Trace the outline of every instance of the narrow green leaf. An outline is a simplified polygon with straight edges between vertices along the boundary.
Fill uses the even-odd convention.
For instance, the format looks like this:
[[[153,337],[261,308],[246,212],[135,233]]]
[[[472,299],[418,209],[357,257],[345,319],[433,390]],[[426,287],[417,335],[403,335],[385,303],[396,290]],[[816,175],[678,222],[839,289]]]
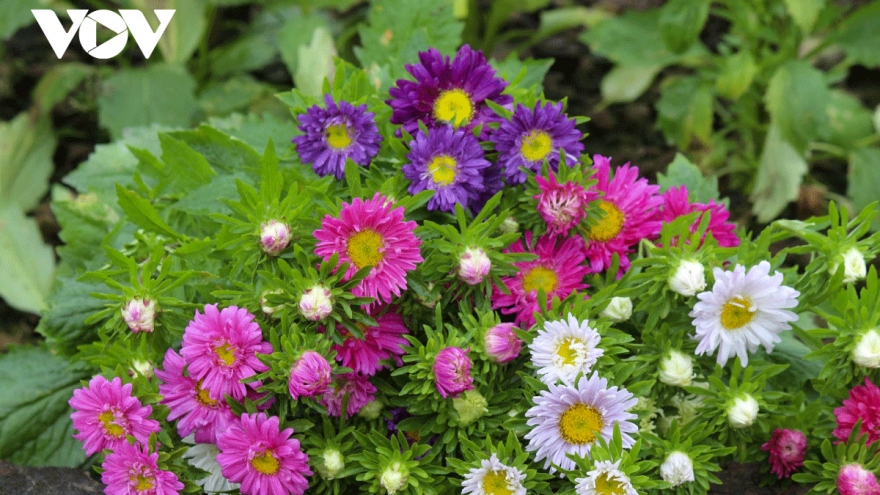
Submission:
[[[176,232],[160,217],[158,212],[149,201],[141,197],[135,192],[127,189],[120,185],[117,185],[118,201],[119,205],[133,223],[144,229],[169,236],[179,240],[182,236]]]

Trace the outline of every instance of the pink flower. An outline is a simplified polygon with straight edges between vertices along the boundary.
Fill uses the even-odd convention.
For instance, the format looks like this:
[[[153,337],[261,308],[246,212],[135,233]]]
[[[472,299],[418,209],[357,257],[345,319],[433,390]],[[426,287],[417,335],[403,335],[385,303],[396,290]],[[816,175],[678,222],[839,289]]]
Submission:
[[[484,345],[486,352],[491,360],[500,363],[505,363],[513,360],[517,358],[522,348],[523,342],[515,333],[513,323],[500,323],[487,330],[484,336]]]
[[[659,235],[661,222],[655,218],[655,210],[663,201],[657,194],[659,187],[655,185],[650,185],[646,179],[640,178],[638,168],[626,164],[617,168],[613,179],[609,180],[610,170],[610,158],[594,155],[595,177],[598,181],[591,192],[602,193],[599,205],[605,216],[585,232],[587,240],[586,253],[594,272],[601,272],[609,267],[614,253],[620,254],[619,275],[627,271],[630,265],[628,255],[642,239],[653,239]]]
[[[857,421],[861,419],[861,434],[868,434],[868,445],[880,439],[880,389],[866,377],[864,386],[854,386],[850,391],[849,398],[843,401],[843,406],[834,410],[838,426],[832,433],[841,441],[847,441]]]
[[[375,298],[382,302],[390,302],[393,296],[400,296],[402,289],[407,289],[406,272],[413,270],[418,262],[423,261],[419,249],[421,242],[413,233],[417,225],[412,221],[404,221],[404,211],[402,207],[392,209],[392,202],[377,192],[372,199],[364,201],[355,197],[351,204],[343,202],[339,219],[326,215],[322,222],[322,228],[313,232],[317,242],[315,253],[326,261],[334,254],[339,254],[339,263],[350,263],[345,276],[348,281],[359,269],[370,267],[370,273],[351,290],[354,295]]]
[[[181,418],[176,427],[180,436],[185,437],[195,432],[195,441],[199,443],[216,443],[217,434],[225,430],[236,417],[225,401],[212,399],[207,390],[201,387],[201,382],[184,374],[185,360],[172,349],[168,349],[163,362],[163,370],[156,370],[156,375],[163,383],[159,383],[159,393],[165,397],[159,402],[169,406],[170,410],[167,420],[172,421]]]
[[[240,492],[244,495],[302,495],[308,487],[308,482],[305,477],[313,474],[307,465],[309,457],[301,451],[300,442],[290,437],[294,431],[291,427],[280,431],[279,418],[275,416],[268,418],[265,413],[242,414],[240,419],[219,436],[217,445],[220,451],[216,459],[221,467],[222,475],[233,483],[241,483]]]
[[[721,247],[735,247],[739,245],[740,241],[738,237],[734,232],[736,225],[727,221],[730,215],[724,205],[715,203],[714,199],[707,204],[689,202],[687,187],[683,186],[673,187],[662,194],[663,206],[657,210],[656,218],[665,223],[671,222],[677,218],[694,212],[709,213],[710,217],[709,223],[701,241],[705,239],[706,234],[711,233],[713,237]],[[704,215],[699,215],[690,228],[690,232],[695,233]]]
[[[796,469],[804,464],[804,458],[807,446],[807,440],[805,434],[799,430],[783,429],[776,428],[768,441],[762,445],[761,450],[769,452],[769,461],[772,467],[771,472],[777,475],[779,479],[790,477]]]
[[[181,354],[189,365],[188,370],[191,377],[200,381],[212,399],[222,401],[227,394],[238,400],[242,400],[247,394],[246,386],[240,381],[269,369],[257,357],[257,353],[268,354],[272,352],[271,344],[262,340],[263,336],[258,324],[254,322],[254,316],[245,309],[231,306],[218,311],[217,305],[205,305],[204,315],[197,312],[194,318],[185,329]],[[252,387],[260,385],[251,383]]]
[[[512,277],[501,278],[509,293],[502,292],[498,287],[494,287],[492,298],[492,309],[501,309],[502,314],[516,314],[515,323],[528,326],[534,323],[534,313],[542,309],[538,303],[538,289],[544,289],[549,304],[553,297],[565,298],[575,291],[589,287],[582,282],[584,276],[590,272],[590,267],[583,265],[585,259],[583,243],[579,237],[565,238],[560,242],[556,236],[544,235],[533,245],[531,232],[525,232],[525,249],[521,239],[504,251],[510,253],[530,252],[539,255],[537,260],[513,263],[521,271]]]
[[[492,265],[491,260],[487,255],[484,250],[478,247],[472,247],[464,250],[459,259],[459,264],[457,272],[460,278],[466,283],[470,285],[476,285],[481,283],[489,273]]]
[[[286,224],[273,219],[266,222],[261,225],[260,240],[260,245],[264,252],[272,256],[277,256],[287,247],[292,237],[291,228]]]
[[[872,472],[866,469],[861,465],[857,463],[852,463],[842,467],[838,474],[837,485],[840,495],[880,495],[880,488],[876,475]]]
[[[369,381],[369,377],[354,373],[347,373],[349,374],[338,375],[335,381],[321,399],[321,403],[327,408],[329,414],[334,417],[340,417],[343,399],[348,395],[348,402],[346,410],[346,418],[350,417],[358,413],[363,406],[373,401],[377,389]]]
[[[87,455],[91,455],[104,449],[114,450],[123,444],[127,444],[126,439],[128,435],[135,437],[140,443],[147,444],[151,433],[160,431],[159,422],[147,418],[152,412],[151,405],[143,406],[138,398],[131,396],[132,387],[131,383],[123,385],[120,378],[116,376],[111,382],[102,376],[98,375],[91,379],[88,386],[73,391],[73,396],[67,403],[76,410],[71,416],[74,428],[80,432],[73,436],[82,442]]]
[[[467,390],[473,390],[473,380],[469,372],[472,366],[472,362],[466,354],[470,351],[455,347],[446,347],[439,352],[436,356],[433,365],[433,372],[437,389],[441,396],[445,398],[450,397],[456,397],[463,392]]]
[[[132,445],[127,442],[123,441],[108,454],[102,466],[103,470],[101,477],[102,481],[106,486],[104,492],[108,495],[178,495],[184,486],[173,472],[160,470],[157,465],[159,454],[155,453],[149,454],[147,445]]]
[[[352,335],[341,325],[337,325],[337,330],[345,339],[342,345],[333,345],[332,349],[337,353],[336,358],[342,365],[367,376],[372,376],[384,367],[380,362],[394,356],[400,365],[399,357],[405,353],[404,347],[410,344],[402,335],[409,333],[401,316],[394,312],[389,311],[375,319],[379,325],[370,327],[358,324],[358,328],[363,332],[364,338],[359,339]],[[378,309],[369,313],[379,313]]]
[[[290,373],[290,377],[288,390],[294,400],[300,397],[312,397],[324,394],[327,390],[331,380],[331,367],[327,360],[320,354],[311,350],[303,353],[292,366]]]
[[[569,181],[563,184],[557,183],[555,176],[551,173],[547,180],[539,175],[536,180],[542,192],[532,198],[538,200],[537,209],[548,226],[548,233],[553,234],[567,235],[570,229],[578,225],[586,216],[585,208],[588,202],[595,198],[595,193],[589,192],[578,183]]]

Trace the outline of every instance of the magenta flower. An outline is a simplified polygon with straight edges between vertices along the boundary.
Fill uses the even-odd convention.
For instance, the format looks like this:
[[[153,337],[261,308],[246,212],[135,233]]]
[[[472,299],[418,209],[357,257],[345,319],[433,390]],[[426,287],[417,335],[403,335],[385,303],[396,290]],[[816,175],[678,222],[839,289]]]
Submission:
[[[159,453],[148,453],[148,446],[140,444],[132,445],[127,442],[123,441],[108,454],[102,465],[103,471],[101,477],[102,482],[106,485],[104,492],[108,495],[178,495],[184,486],[173,472],[159,469],[157,464]]]
[[[67,402],[76,411],[71,414],[73,426],[79,432],[73,436],[82,442],[87,455],[91,455],[104,449],[116,450],[121,444],[127,444],[126,439],[128,435],[135,437],[140,443],[147,444],[151,433],[161,431],[157,421],[148,418],[152,411],[151,405],[143,406],[139,399],[132,396],[132,383],[123,385],[120,378],[116,377],[110,382],[100,374],[91,379],[88,386],[73,391],[73,397]]]
[[[705,240],[705,235],[710,232],[720,247],[735,247],[739,245],[740,241],[738,237],[734,232],[736,225],[728,222],[730,215],[724,205],[715,203],[712,199],[709,204],[695,203],[690,203],[687,189],[683,184],[681,186],[671,188],[661,195],[663,202],[662,207],[657,212],[656,218],[665,223],[671,222],[677,218],[695,212],[701,212],[689,229],[691,233],[695,233],[706,211],[710,216],[709,223],[701,241]]]
[[[455,397],[467,390],[473,390],[473,380],[469,373],[473,363],[467,355],[469,351],[456,347],[445,347],[436,356],[433,365],[433,371],[437,390],[443,398]]]
[[[465,249],[459,258],[459,263],[457,272],[462,281],[470,285],[476,285],[482,283],[484,279],[488,276],[492,266],[491,260],[483,249],[479,247],[471,247]]]
[[[294,400],[300,397],[312,397],[324,394],[327,390],[331,381],[331,367],[326,358],[317,352],[310,350],[303,353],[293,365],[291,369],[288,390]]]
[[[843,441],[847,441],[857,421],[861,419],[861,434],[868,434],[868,445],[880,439],[880,389],[866,376],[865,385],[853,387],[850,391],[848,399],[844,400],[842,406],[834,410],[838,426],[833,432],[834,436]]]
[[[389,311],[376,318],[378,326],[357,325],[364,335],[364,339],[359,339],[352,335],[341,325],[337,325],[337,330],[345,339],[342,345],[333,345],[332,349],[337,353],[336,358],[342,365],[366,376],[372,376],[385,367],[379,362],[394,357],[400,365],[400,358],[405,352],[404,347],[410,344],[402,335],[410,333],[401,316],[394,312]],[[378,308],[370,313],[379,313]]]
[[[807,440],[805,434],[798,430],[784,429],[776,428],[768,441],[762,445],[761,450],[769,452],[769,462],[771,465],[771,472],[777,475],[779,479],[790,477],[796,469],[804,464],[804,459],[807,447]]]
[[[484,344],[486,352],[490,359],[499,363],[505,363],[513,360],[517,358],[522,348],[523,342],[516,334],[514,330],[515,327],[513,323],[500,323],[487,330],[484,339]]]
[[[220,451],[216,459],[221,467],[223,476],[232,482],[241,484],[240,491],[243,495],[302,495],[308,487],[308,482],[305,477],[313,474],[308,465],[309,456],[301,451],[300,441],[290,438],[294,430],[290,428],[280,430],[278,416],[267,417],[265,413],[242,414],[240,421],[235,422],[218,439],[217,445]]]
[[[569,181],[563,184],[557,183],[555,176],[551,173],[547,180],[540,176],[535,177],[541,192],[532,199],[538,200],[537,210],[548,225],[548,233],[553,234],[567,235],[569,230],[577,226],[586,216],[585,208],[589,202],[595,198],[595,193],[590,193],[581,185],[575,182]]]
[[[363,406],[373,401],[377,389],[370,382],[368,377],[355,373],[347,373],[349,374],[338,375],[327,391],[321,399],[321,404],[327,408],[329,414],[334,417],[340,417],[343,400],[348,395],[348,402],[346,410],[346,419],[359,412]]]
[[[844,466],[839,470],[837,481],[837,485],[840,495],[880,495],[880,485],[875,474],[858,463],[853,463]]]
[[[192,378],[201,382],[204,389],[208,390],[211,399],[223,401],[225,395],[230,395],[237,400],[243,400],[247,393],[246,386],[240,381],[269,369],[258,358],[256,353],[269,354],[273,351],[271,344],[262,340],[263,336],[259,326],[254,320],[254,316],[245,309],[232,306],[219,310],[216,305],[205,305],[204,314],[196,313],[194,318],[185,329],[181,354],[189,365],[187,370]],[[252,382],[251,387],[260,386]]]

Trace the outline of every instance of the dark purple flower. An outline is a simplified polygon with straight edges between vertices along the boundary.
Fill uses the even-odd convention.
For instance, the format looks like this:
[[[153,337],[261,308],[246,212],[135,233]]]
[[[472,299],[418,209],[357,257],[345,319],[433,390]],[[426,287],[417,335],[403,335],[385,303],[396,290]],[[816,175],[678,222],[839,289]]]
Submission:
[[[497,193],[503,189],[504,185],[502,176],[503,172],[502,168],[496,164],[491,164],[482,171],[482,178],[484,189],[478,194],[478,198],[471,203],[471,209],[476,214],[480,212],[488,201]]]
[[[454,203],[460,203],[464,207],[477,200],[484,189],[482,170],[490,166],[478,141],[470,132],[462,129],[455,130],[448,125],[430,130],[427,136],[420,131],[410,143],[410,152],[407,156],[409,163],[402,168],[405,177],[413,182],[409,188],[410,195],[426,190],[434,190],[435,194],[429,201],[427,205],[430,210],[454,211]]]
[[[505,175],[509,184],[520,184],[526,181],[526,174],[519,169],[524,167],[535,172],[539,172],[545,158],[553,171],[558,170],[560,151],[566,155],[566,163],[570,165],[577,162],[584,147],[581,141],[583,134],[577,130],[575,121],[564,114],[562,103],[553,104],[548,102],[543,106],[538,102],[533,110],[518,104],[511,120],[502,122],[498,130],[493,133],[492,138],[499,153],[498,162],[505,170]]]
[[[501,120],[484,101],[490,100],[500,105],[512,105],[512,96],[501,94],[508,82],[495,76],[495,70],[486,60],[482,52],[464,45],[451,61],[448,56],[444,57],[434,48],[419,53],[420,64],[406,64],[406,70],[417,80],[413,81],[401,79],[389,91],[392,99],[385,101],[393,108],[392,123],[402,125],[404,130],[412,134],[417,130],[419,120],[429,128],[450,124],[457,128],[462,127],[468,130],[480,124]],[[488,136],[488,129],[484,127],[481,139]]]
[[[330,94],[325,94],[326,109],[316,105],[309,108],[305,114],[299,115],[299,128],[304,134],[293,138],[302,163],[311,164],[315,172],[321,176],[333,174],[337,180],[343,179],[346,160],[350,158],[359,165],[367,166],[378,153],[382,139],[374,120],[374,113],[366,111],[366,105],[355,107],[344,100],[337,105]]]

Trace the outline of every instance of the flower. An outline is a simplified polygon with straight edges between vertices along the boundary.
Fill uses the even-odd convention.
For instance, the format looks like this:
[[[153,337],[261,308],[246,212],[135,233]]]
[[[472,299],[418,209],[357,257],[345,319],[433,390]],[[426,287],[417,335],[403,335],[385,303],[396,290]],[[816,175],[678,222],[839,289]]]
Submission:
[[[192,378],[201,382],[204,389],[208,390],[211,399],[223,401],[226,394],[230,395],[237,400],[243,400],[246,395],[246,386],[240,380],[268,370],[268,367],[257,358],[257,353],[268,354],[272,352],[271,344],[262,340],[263,336],[259,325],[254,321],[254,316],[245,309],[232,306],[219,310],[216,304],[204,306],[204,314],[197,312],[184,331],[182,347],[180,353],[188,364],[187,370]]]
[[[837,487],[840,495],[880,495],[880,485],[875,474],[858,463],[852,463],[844,466],[839,470],[837,481]]]
[[[156,304],[155,300],[138,298],[133,298],[126,303],[121,310],[122,319],[128,326],[131,331],[135,333],[144,332],[152,333],[154,329],[154,323],[156,315]]]
[[[703,265],[697,261],[687,260],[682,260],[668,279],[667,283],[670,290],[684,296],[689,297],[693,296],[705,289],[706,285],[704,270]]]
[[[452,60],[448,56],[444,57],[434,48],[419,53],[419,64],[407,64],[406,69],[416,80],[399,79],[389,92],[392,99],[385,101],[393,110],[390,123],[401,125],[406,132],[414,135],[420,120],[429,128],[447,125],[468,130],[485,123],[501,120],[485,102],[488,100],[503,106],[512,104],[513,96],[501,94],[508,84],[504,80],[495,76],[495,69],[489,65],[481,51],[471,49],[469,45],[463,45]],[[488,127],[483,126],[482,140],[488,135]]]
[[[76,411],[71,414],[73,426],[79,432],[73,437],[82,442],[87,455],[91,455],[104,449],[114,450],[127,443],[126,436],[133,436],[141,443],[146,444],[151,433],[160,431],[159,422],[147,418],[153,412],[150,405],[143,406],[138,398],[132,396],[132,383],[123,385],[119,377],[114,377],[111,382],[101,375],[97,375],[90,380],[88,387],[73,390],[73,397],[67,402]]]
[[[776,428],[773,432],[771,437],[767,442],[762,445],[761,449],[770,453],[769,456],[769,462],[771,466],[771,472],[777,475],[779,479],[790,477],[796,469],[804,464],[804,459],[807,447],[807,439],[804,433],[798,430],[784,429]]]
[[[470,285],[476,285],[481,283],[489,273],[492,265],[491,260],[481,248],[477,247],[465,248],[459,259],[459,264],[457,272],[460,278],[466,283]]]
[[[287,247],[292,237],[291,229],[288,224],[272,219],[262,224],[260,228],[259,242],[261,247],[264,252],[271,256],[277,256]]]
[[[224,492],[238,489],[240,485],[237,483],[230,483],[222,474],[222,468],[216,459],[219,450],[217,446],[211,443],[201,443],[189,447],[183,456],[189,464],[197,468],[208,472],[209,476],[194,481],[198,486],[202,487],[205,492]],[[184,441],[189,440],[185,438]]]
[[[311,288],[303,292],[299,302],[299,308],[302,315],[309,321],[319,321],[327,317],[332,311],[333,307],[333,303],[330,290],[321,285],[316,285]]]
[[[519,232],[519,228],[520,226],[515,217],[510,216],[505,219],[499,227],[499,233],[506,234]]]
[[[523,342],[516,334],[514,330],[514,324],[510,323],[501,323],[488,329],[484,336],[484,348],[490,360],[499,363],[505,363],[513,360],[517,358],[522,348]]]
[[[663,383],[672,386],[685,387],[691,385],[693,374],[693,361],[690,356],[672,348],[659,363],[659,380]]]
[[[350,204],[343,202],[339,218],[325,216],[322,222],[322,228],[313,233],[318,241],[314,253],[327,261],[336,253],[339,257],[340,266],[344,262],[350,264],[344,278],[349,280],[359,269],[370,267],[370,273],[351,290],[354,295],[372,297],[384,302],[391,302],[392,295],[400,296],[400,290],[407,287],[406,272],[413,270],[422,259],[419,250],[421,241],[413,234],[417,224],[413,221],[403,221],[404,211],[402,207],[392,209],[392,203],[377,192],[372,199],[366,201],[355,197]]]
[[[323,461],[316,466],[317,471],[325,480],[334,480],[340,472],[345,469],[346,464],[342,452],[335,448],[326,448],[321,455]]]
[[[852,283],[865,278],[867,272],[865,259],[860,250],[856,247],[852,247],[838,256],[838,259],[831,263],[829,272],[832,276],[836,272],[840,265],[840,261],[843,261],[844,273],[843,283],[847,284]]]
[[[880,335],[876,329],[871,329],[861,334],[856,345],[852,350],[852,359],[855,364],[869,368],[876,368],[880,367]]]
[[[610,302],[600,314],[600,316],[607,318],[614,322],[620,322],[628,320],[631,317],[633,308],[632,300],[628,297],[613,297]]]
[[[588,202],[593,199],[594,193],[588,192],[586,188],[576,182],[570,181],[560,184],[556,182],[555,176],[551,173],[547,179],[537,175],[536,180],[541,192],[532,198],[538,200],[537,210],[548,225],[548,233],[554,234],[565,235],[585,218],[586,214],[585,208]]]
[[[604,350],[598,347],[601,337],[596,329],[590,327],[588,320],[580,321],[569,312],[567,320],[547,321],[529,346],[531,353],[533,366],[538,367],[538,373],[542,382],[549,385],[561,381],[572,384],[579,374],[586,374],[590,372],[600,357],[604,354]]]
[[[414,195],[422,191],[431,190],[435,192],[427,204],[429,210],[454,211],[456,204],[461,204],[465,209],[479,199],[479,195],[484,189],[482,171],[491,165],[485,158],[485,154],[478,141],[469,131],[444,126],[431,130],[427,136],[420,130],[410,144],[410,152],[407,156],[408,163],[402,167],[403,174],[411,183],[408,189],[409,193]]]
[[[403,490],[408,485],[409,471],[407,467],[399,462],[396,461],[384,468],[379,477],[381,486],[387,491],[388,495],[393,495],[399,491]]]
[[[443,398],[454,397],[467,390],[473,390],[473,380],[470,374],[472,363],[466,354],[470,351],[455,347],[446,347],[437,353],[432,368],[437,390]]]
[[[281,295],[285,292],[281,289],[276,289],[274,290],[267,290],[263,291],[260,295],[260,301],[261,311],[267,316],[272,316],[278,311],[284,308],[284,303],[276,306],[271,306],[268,300],[268,295]],[[274,318],[278,318],[280,316],[275,314]]]
[[[123,440],[106,457],[102,466],[101,480],[106,486],[104,491],[108,495],[177,495],[184,489],[184,485],[173,472],[161,470],[157,466],[159,454],[155,453],[149,454],[147,445],[141,444],[133,445]]]
[[[639,173],[638,168],[626,164],[617,168],[613,179],[609,180],[610,168],[610,159],[599,155],[594,155],[594,178],[598,181],[591,191],[602,195],[597,207],[604,213],[603,218],[584,231],[587,243],[585,252],[594,272],[601,272],[610,266],[613,254],[617,253],[620,257],[619,274],[625,272],[630,266],[628,255],[642,239],[653,239],[659,235],[661,222],[655,219],[655,210],[663,201],[657,194],[658,186],[650,185],[646,179],[638,177]]]
[[[482,459],[480,468],[471,468],[469,473],[465,474],[462,485],[462,495],[497,495],[501,494],[508,495],[526,495],[527,491],[523,484],[527,475],[515,467],[508,466],[500,462],[496,454],[492,453],[489,459]]]
[[[357,325],[364,335],[362,340],[349,333],[341,324],[337,324],[337,331],[345,338],[342,345],[335,344],[331,347],[336,353],[336,358],[342,365],[367,376],[372,376],[385,367],[381,362],[392,357],[399,361],[409,343],[403,335],[410,332],[405,325],[401,316],[392,311],[388,311],[376,318],[377,326]],[[378,313],[382,310],[374,310],[369,313]]]
[[[614,462],[608,461],[599,461],[595,463],[593,469],[589,472],[585,478],[576,478],[575,492],[579,495],[638,495],[629,478],[624,472],[619,469],[620,460]]]
[[[501,279],[510,293],[506,294],[495,286],[492,296],[492,309],[501,309],[502,314],[516,314],[515,322],[520,325],[532,325],[534,321],[534,313],[540,310],[538,302],[538,289],[543,290],[549,303],[554,297],[565,298],[575,291],[589,287],[581,281],[590,269],[583,265],[584,258],[582,241],[578,237],[566,238],[559,242],[557,236],[543,236],[533,244],[531,231],[524,234],[525,240],[519,240],[506,249],[504,253],[520,253],[525,252],[537,254],[539,259],[513,263],[520,271],[512,277],[505,277]]]
[[[301,451],[299,441],[290,437],[294,431],[291,427],[280,431],[278,416],[267,417],[266,413],[242,414],[240,420],[229,427],[218,439],[217,445],[220,451],[216,459],[221,466],[223,476],[233,482],[242,484],[240,490],[243,495],[276,495],[283,494],[302,495],[309,485],[305,477],[313,474],[308,465],[308,456]]]
[[[746,271],[744,266],[737,264],[733,271],[724,271],[717,267],[713,269],[715,281],[712,291],[697,294],[699,300],[690,313],[699,343],[696,349],[696,355],[710,354],[717,349],[717,363],[722,366],[733,356],[738,356],[744,368],[748,363],[748,352],[755,352],[761,343],[769,353],[780,340],[778,334],[791,328],[789,322],[797,320],[797,315],[785,309],[797,307],[799,292],[782,284],[783,275],[778,272],[769,276],[770,265],[766,260]]]
[[[373,420],[379,418],[384,408],[384,404],[380,401],[375,399],[365,403],[357,413],[358,416],[368,420]]]
[[[575,463],[565,455],[574,454],[582,457],[587,455],[596,439],[601,436],[606,442],[611,440],[616,422],[620,430],[623,448],[630,448],[636,441],[629,435],[638,431],[637,425],[629,421],[636,419],[636,415],[626,412],[638,402],[625,388],[609,387],[606,379],[600,377],[594,372],[589,378],[581,377],[576,385],[551,385],[534,398],[535,406],[526,411],[527,425],[534,427],[525,437],[529,442],[526,451],[536,451],[536,461],[545,460],[544,467],[555,473],[552,463],[564,469],[574,469]]]
[[[184,373],[187,362],[174,349],[167,349],[163,363],[163,370],[156,370],[156,376],[160,379],[159,392],[163,397],[160,403],[168,406],[170,410],[167,421],[179,420],[177,428],[180,437],[186,437],[194,433],[196,443],[215,443],[217,434],[225,430],[236,418],[226,401],[211,398],[208,391],[202,387],[202,381],[191,378]]]
[[[459,417],[458,425],[467,425],[472,423],[485,415],[488,411],[488,402],[482,394],[475,390],[466,390],[459,396],[453,399],[453,407]]]
[[[374,395],[378,389],[369,382],[369,377],[354,373],[348,373],[337,376],[321,399],[321,404],[327,408],[328,414],[334,417],[339,417],[341,413],[341,409],[344,398],[348,395],[348,402],[346,410],[346,419],[356,414],[367,404],[375,400]]]
[[[726,411],[728,421],[731,426],[736,429],[742,429],[751,426],[757,417],[759,410],[759,405],[756,399],[748,393],[743,393],[735,398]]]
[[[523,184],[526,180],[526,174],[520,169],[523,167],[533,172],[539,172],[545,159],[552,171],[558,170],[560,154],[564,154],[566,163],[571,165],[577,162],[585,146],[580,142],[584,135],[576,129],[576,122],[565,115],[562,102],[554,104],[548,102],[543,105],[537,101],[533,110],[518,103],[510,120],[503,120],[497,131],[491,135],[498,153],[498,164],[504,167],[505,176],[509,184]]]
[[[861,434],[868,434],[868,444],[880,440],[880,389],[866,376],[864,385],[853,387],[850,391],[848,399],[844,400],[841,407],[834,409],[838,427],[833,431],[834,436],[842,441],[847,441],[857,421],[861,419]]]
[[[660,473],[663,480],[669,483],[674,487],[685,483],[694,481],[693,463],[690,457],[686,453],[679,451],[672,451],[666,458],[660,467]]]
[[[327,390],[331,381],[331,366],[323,356],[315,351],[310,350],[303,353],[294,363],[290,371],[290,376],[288,390],[293,399],[296,400],[300,397],[313,397],[319,395],[323,395]]]
[[[712,199],[708,204],[696,203],[690,203],[688,190],[685,185],[673,187],[662,194],[663,205],[657,212],[656,218],[665,223],[671,222],[677,218],[696,212],[701,212],[689,229],[691,233],[696,232],[702,220],[703,215],[708,211],[710,218],[701,242],[705,239],[706,234],[711,233],[720,247],[735,247],[740,244],[740,240],[734,232],[736,225],[727,221],[730,215],[724,205],[715,203]]]
[[[305,134],[291,139],[297,146],[297,151],[303,164],[311,164],[315,172],[320,176],[333,175],[338,180],[343,179],[346,161],[350,159],[360,166],[367,166],[378,153],[382,139],[374,119],[374,113],[366,111],[366,104],[356,107],[343,100],[337,105],[330,94],[326,94],[324,98],[326,110],[317,105],[309,108],[306,113],[299,115],[299,130]]]

